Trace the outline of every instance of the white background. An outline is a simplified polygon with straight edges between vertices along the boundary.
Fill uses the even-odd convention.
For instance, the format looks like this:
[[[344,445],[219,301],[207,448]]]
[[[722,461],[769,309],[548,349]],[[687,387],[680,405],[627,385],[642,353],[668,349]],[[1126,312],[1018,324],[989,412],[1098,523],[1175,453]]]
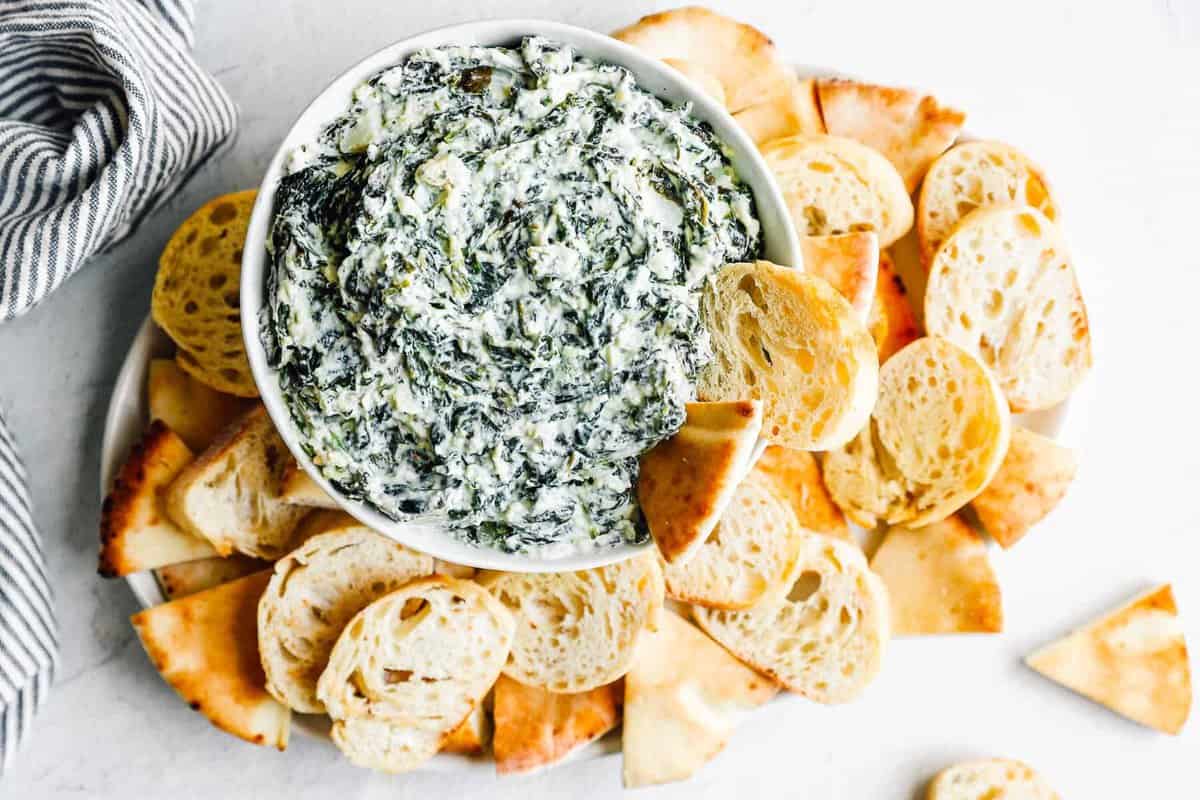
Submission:
[[[996,755],[1023,758],[1041,770],[1066,798],[1200,797],[1200,712],[1178,739],[1146,731],[1037,677],[1021,665],[1022,654],[1157,581],[1173,581],[1194,652],[1200,652],[1200,453],[1196,343],[1200,279],[1200,0],[1148,0],[1119,3],[1010,0],[989,3],[802,0],[743,2],[715,4],[763,28],[794,61],[923,88],[968,111],[970,130],[1023,147],[1049,170],[1076,253],[1096,339],[1096,368],[1073,412],[1071,437],[1085,446],[1079,479],[1061,508],[1012,551],[994,555],[1003,583],[1007,633],[1000,636],[895,641],[879,680],[853,706],[825,708],[795,700],[773,704],[746,721],[725,753],[687,785],[640,792],[647,798],[915,798],[932,772],[955,759]],[[438,775],[376,776],[345,764],[328,744],[297,737],[287,753],[259,750],[221,734],[184,706],[155,674],[126,622],[136,605],[126,585],[96,577],[98,452],[104,411],[120,360],[148,306],[157,253],[180,220],[212,194],[252,186],[294,116],[331,76],[376,48],[424,29],[488,16],[542,16],[608,31],[662,6],[625,0],[495,2],[334,0],[238,2],[201,2],[198,11],[198,57],[231,91],[243,114],[237,142],[124,244],[97,260],[26,318],[0,328],[0,399],[32,472],[36,517],[46,542],[62,631],[62,665],[56,686],[16,767],[0,782],[0,797],[342,798],[605,797],[619,793],[619,759],[569,765],[528,780]]]

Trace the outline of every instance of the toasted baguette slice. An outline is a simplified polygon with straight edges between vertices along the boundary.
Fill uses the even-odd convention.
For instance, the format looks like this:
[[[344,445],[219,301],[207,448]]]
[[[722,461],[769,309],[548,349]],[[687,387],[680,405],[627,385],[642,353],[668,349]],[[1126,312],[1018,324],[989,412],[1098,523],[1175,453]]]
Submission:
[[[335,510],[340,508],[335,500],[331,497],[293,460],[285,466],[280,483],[280,498],[283,502],[299,506]]]
[[[270,576],[268,570],[136,613],[130,620],[151,660],[166,681],[193,708],[209,719],[217,727],[248,742],[287,748],[291,712],[268,694],[257,650],[256,606]]]
[[[918,201],[917,230],[922,261],[928,269],[936,252],[962,219],[977,208],[1013,204],[1033,206],[1050,220],[1058,219],[1058,210],[1045,176],[1039,168],[1022,153],[1007,145],[991,141],[974,141],[957,145],[938,158],[929,169],[923,182]]]
[[[144,570],[216,555],[209,542],[178,527],[167,517],[163,492],[192,459],[193,455],[181,438],[160,421],[155,420],[131,451],[102,506],[100,528],[99,574],[105,577],[123,576]]]
[[[1043,409],[1059,404],[1079,385],[1093,364],[1087,313],[1064,240],[1055,225],[1033,208],[1011,206],[980,209],[963,220],[935,256],[925,291],[925,325],[930,334],[942,336],[977,354],[996,375],[1015,413]]]
[[[637,657],[625,681],[625,718],[622,740],[624,785],[629,788],[687,779],[725,747],[741,715],[769,701],[778,691],[774,684],[739,662],[700,631],[674,613],[667,612],[658,631],[648,635],[639,646]]]
[[[979,494],[997,472],[1009,444],[1010,418],[1006,403],[995,380],[975,356],[945,340],[927,336],[907,346],[883,365],[880,375],[880,394],[870,422],[851,443],[826,454],[822,463],[825,482],[834,500],[852,520],[870,529],[880,521],[916,528],[948,517]]]
[[[364,526],[344,512],[321,511],[305,521],[304,528],[317,523],[313,530],[321,530],[275,564],[274,573],[258,607],[259,646],[269,692],[280,702],[301,713],[321,713],[326,710],[316,696],[317,681],[328,664],[330,653],[343,629],[356,614],[372,602],[416,578],[433,574],[433,557],[412,550]]]
[[[947,768],[938,774],[930,784],[927,794],[927,800],[1059,800],[1059,795],[1033,769],[1018,761],[1003,759],[989,759],[960,763]]]
[[[363,608],[341,632],[317,685],[317,698],[335,720],[370,719],[447,735],[465,719],[494,683],[509,652],[515,625],[512,615],[486,591],[472,582],[435,575],[414,580]]]
[[[1052,511],[1063,498],[1076,473],[1077,463],[1073,452],[1050,439],[1023,428],[1014,428],[1007,453],[997,473],[984,491],[972,501],[972,507],[985,530],[1006,550],[1021,539],[1029,529]]]
[[[851,305],[862,320],[867,321],[875,299],[880,253],[877,236],[873,232],[866,231],[830,236],[805,236],[800,239],[802,256],[805,271],[823,279],[836,289]]]
[[[368,719],[334,720],[330,735],[335,744],[352,764],[390,774],[399,774],[410,771],[420,766],[439,752],[448,736],[445,732]]]
[[[803,450],[825,450],[847,442],[867,421],[878,387],[878,360],[870,335],[847,301],[826,282],[793,269],[760,261],[725,266],[701,298],[701,312],[712,335],[714,359],[700,376],[698,392],[702,400],[760,399],[765,409],[762,436],[772,443]]]
[[[169,600],[177,599],[209,589],[270,567],[269,563],[238,554],[226,558],[218,557],[205,558],[161,567],[154,571],[163,595]]]
[[[220,555],[228,555],[236,550],[247,555],[272,560],[289,551],[297,524],[310,510],[283,502],[280,497],[280,480],[290,457],[284,443],[274,428],[263,406],[259,405],[227,427],[209,448],[182,471],[170,486],[167,495],[167,510],[172,520],[186,531],[208,540]]]
[[[893,260],[887,252],[881,252],[875,289],[875,299],[868,318],[868,328],[875,342],[880,364],[921,336],[913,307],[908,298],[908,292],[903,280],[897,272]]]
[[[1003,630],[1001,589],[990,562],[985,541],[959,518],[953,516],[920,529],[891,528],[870,561],[871,568],[885,581],[890,601],[893,634],[901,636],[961,633],[997,633]]]
[[[761,147],[769,141],[796,135],[820,135],[826,133],[817,101],[816,82],[812,79],[803,79],[794,74],[782,84],[775,95],[733,114],[735,121],[744,129],[756,146]]]
[[[770,141],[760,147],[765,161],[778,181],[798,235],[816,236],[848,233],[858,231],[873,231],[878,235],[880,248],[889,246],[911,229],[913,217],[912,201],[899,174],[888,160],[867,146],[848,138],[822,135],[818,136],[794,136]]]
[[[806,534],[790,578],[790,592],[745,611],[724,611],[695,607],[695,619],[706,632],[738,658],[791,690],[820,703],[842,703],[856,698],[879,672],[890,631],[888,596],[882,581],[869,568],[859,548],[821,534]]]
[[[685,423],[675,435],[657,445],[641,457],[637,492],[642,512],[661,555],[667,563],[684,563],[694,555],[716,524],[749,466],[762,424],[762,406],[758,401],[709,402],[688,403]]]
[[[770,479],[773,494],[790,505],[801,527],[806,531],[824,534],[852,543],[856,542],[839,507],[833,501],[824,483],[816,457],[812,453],[774,446],[768,446],[755,466],[755,470]]]
[[[147,384],[148,405],[151,419],[161,420],[181,437],[189,448],[196,452],[203,451],[213,442],[220,431],[249,408],[249,401],[216,391],[184,371],[171,359],[153,359],[150,363]]]
[[[484,753],[489,737],[488,715],[481,701],[472,711],[462,723],[447,734],[440,746],[440,752],[468,756],[478,756]]]
[[[698,86],[702,91],[724,107],[727,100],[725,89],[718,79],[701,65],[689,60],[677,58],[664,58],[664,63],[678,71]]]
[[[497,773],[502,775],[532,772],[555,764],[614,729],[620,723],[623,686],[619,681],[579,693],[563,694],[523,685],[503,674],[494,687],[495,734],[493,744]]]
[[[1026,659],[1028,666],[1054,681],[1141,724],[1169,734],[1179,734],[1189,716],[1192,692],[1187,648],[1171,585],[1163,584],[1150,590],[1070,635],[1037,651]]]
[[[663,605],[663,581],[656,554],[648,552],[612,565],[570,573],[486,573],[480,580],[517,618],[517,629],[511,652],[503,673],[526,685],[560,693],[580,693],[613,682],[628,670],[638,640],[646,627],[655,625]]]
[[[934,97],[903,88],[887,87],[844,80],[823,80],[817,82],[817,91],[825,126],[830,134],[854,139],[880,152],[894,165],[904,180],[907,190],[913,192],[935,159],[954,143],[966,119],[963,112],[941,105]]]

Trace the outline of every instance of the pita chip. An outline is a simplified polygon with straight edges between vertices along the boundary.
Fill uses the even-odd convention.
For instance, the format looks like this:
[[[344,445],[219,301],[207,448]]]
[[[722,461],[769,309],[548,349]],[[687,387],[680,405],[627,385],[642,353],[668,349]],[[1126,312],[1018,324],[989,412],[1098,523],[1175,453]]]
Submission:
[[[228,557],[205,558],[161,567],[155,573],[161,589],[168,600],[174,600],[212,588],[269,567],[270,563],[239,554],[235,554]]]
[[[334,510],[340,508],[336,501],[325,492],[295,461],[284,468],[280,486],[280,498],[283,502],[293,505]]]
[[[487,714],[481,702],[473,710],[462,723],[448,734],[442,743],[440,752],[471,756],[481,755],[484,751],[487,739]]]
[[[853,544],[857,544],[840,509],[833,501],[824,484],[816,457],[810,452],[791,449],[776,445],[768,446],[753,469],[774,481],[776,495],[790,504],[801,526],[806,530],[835,537]]]
[[[982,493],[972,501],[972,506],[985,530],[1006,550],[1017,542],[1038,522],[1050,513],[1063,498],[1076,473],[1077,463],[1073,452],[1050,439],[1023,428],[1013,428],[1008,452],[996,475]]]
[[[726,94],[723,86],[713,75],[694,62],[687,60],[675,58],[666,58],[663,62],[680,72],[687,78],[698,85],[704,93],[708,95],[723,107],[726,105]]]
[[[875,299],[867,320],[868,328],[875,342],[881,364],[905,346],[920,337],[921,333],[904,282],[897,272],[893,261],[887,251],[881,251],[875,290]]]
[[[805,271],[823,279],[831,285],[848,300],[861,319],[866,322],[875,301],[876,285],[879,274],[879,260],[880,252],[876,233],[867,231],[827,236],[810,236],[800,237],[802,258]]]
[[[287,746],[291,712],[267,693],[257,645],[257,605],[272,572],[265,570],[136,614],[130,619],[150,658],[163,677],[190,706],[208,718],[216,727],[254,744],[271,745],[283,750]]]
[[[531,772],[554,764],[615,728],[619,722],[623,691],[622,683],[618,681],[585,692],[561,694],[527,686],[502,674],[494,686],[494,730],[493,747],[497,771],[500,775]]]
[[[735,120],[759,147],[772,140],[799,135],[817,135],[826,133],[817,101],[816,82],[812,79],[801,78],[793,73],[780,86],[778,92],[764,100],[732,114]]]
[[[1046,677],[1136,722],[1168,734],[1178,734],[1189,716],[1192,694],[1187,648],[1171,586],[1164,584],[1150,590],[1081,629],[1035,652],[1026,659],[1026,664]]]
[[[916,635],[1001,632],[1003,628],[1001,590],[989,560],[985,541],[960,518],[952,517],[919,529],[891,527],[869,564],[886,584],[891,604],[892,630],[895,635]]]
[[[220,392],[199,381],[180,368],[174,359],[161,358],[150,361],[147,383],[148,404],[151,419],[161,420],[181,437],[191,450],[199,452],[207,448],[224,428],[251,406],[247,400]]]
[[[638,498],[651,533],[664,559],[669,563],[683,563],[695,553],[716,525],[747,470],[762,426],[762,404],[757,401],[695,402],[688,404],[685,424],[674,436],[660,443],[642,456],[638,486]]]

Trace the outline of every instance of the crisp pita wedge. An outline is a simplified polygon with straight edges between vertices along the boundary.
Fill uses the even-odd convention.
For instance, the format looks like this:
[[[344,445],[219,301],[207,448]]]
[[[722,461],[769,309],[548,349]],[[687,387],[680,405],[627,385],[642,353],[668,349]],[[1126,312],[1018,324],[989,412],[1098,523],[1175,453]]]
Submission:
[[[488,736],[488,717],[482,703],[476,705],[474,709],[461,724],[450,732],[442,743],[440,752],[471,756],[481,755],[484,751]]]
[[[803,79],[793,73],[773,96],[733,114],[735,120],[746,132],[758,147],[775,139],[798,135],[817,135],[826,133],[817,101],[816,82],[812,79]]]
[[[224,428],[251,406],[247,400],[212,389],[180,368],[174,359],[151,360],[147,382],[148,405],[151,419],[161,420],[181,437],[191,450],[199,452],[207,448]]]
[[[893,635],[918,635],[960,633],[992,633],[1004,630],[1000,586],[988,558],[986,542],[964,522],[954,516],[916,530],[900,527],[890,529],[869,564],[886,584],[890,600]]]
[[[1049,514],[1063,498],[1075,475],[1077,465],[1074,453],[1050,439],[1025,429],[1015,427],[1006,457],[988,487],[971,504],[985,530],[1004,548],[1009,548],[1023,537],[1032,526]]]
[[[746,471],[762,425],[762,405],[757,401],[688,403],[686,423],[674,436],[660,443],[642,457],[638,488],[638,498],[650,530],[663,557],[668,563],[686,562],[713,529]]]
[[[1139,723],[1169,734],[1178,734],[1188,718],[1192,694],[1187,648],[1171,586],[1164,584],[1150,590],[1072,634],[1039,650],[1026,659],[1027,665],[1047,677]]]
[[[830,134],[855,139],[881,152],[899,171],[910,193],[915,189],[933,161],[953,144],[966,119],[963,112],[940,105],[934,97],[906,89],[880,86],[844,80],[822,80],[817,82],[817,91],[825,126]]]
[[[224,558],[220,557],[206,558],[161,567],[155,571],[160,587],[168,600],[174,600],[212,588],[269,567],[270,563],[239,554],[235,554]]]
[[[715,757],[725,747],[741,714],[763,704],[777,694],[777,686],[737,660],[704,633],[674,613],[667,612],[658,631],[643,638],[633,666],[625,679],[625,717],[622,739],[624,785],[629,788],[686,779]]]
[[[875,300],[868,318],[868,326],[876,345],[880,365],[907,345],[919,338],[921,334],[914,310],[908,299],[908,292],[903,280],[897,272],[891,256],[885,251],[881,251],[875,288]]]
[[[179,528],[166,515],[163,491],[193,459],[193,455],[183,440],[160,420],[154,420],[131,451],[102,506],[100,528],[99,574],[106,577],[118,577],[157,567],[217,555],[210,543]]]
[[[723,107],[726,103],[726,94],[724,88],[718,79],[697,63],[688,60],[675,58],[665,58],[664,62],[681,73],[690,80],[695,83],[707,94],[715,100]]]
[[[339,509],[338,504],[294,461],[284,468],[280,484],[280,499],[285,503],[301,506],[328,509]]]
[[[875,298],[880,256],[878,238],[874,232],[866,231],[837,235],[800,237],[804,270],[825,280],[847,299],[863,321],[867,321]]]
[[[217,587],[143,611],[130,618],[152,662],[167,682],[194,709],[205,715],[216,727],[254,744],[272,745],[283,751],[287,745],[291,712],[267,693],[257,645],[256,607],[272,572],[265,570]]]
[[[525,685],[502,674],[494,688],[494,712],[495,728],[493,744],[497,772],[502,775],[529,772],[552,765],[616,727],[620,720],[620,711],[623,695],[623,684],[619,681],[580,693],[560,694]]]
[[[802,529],[839,538],[852,544],[856,543],[843,514],[834,502],[825,487],[818,462],[812,453],[772,445],[766,449],[754,467],[755,471],[768,477],[773,481],[774,494],[790,504]]]

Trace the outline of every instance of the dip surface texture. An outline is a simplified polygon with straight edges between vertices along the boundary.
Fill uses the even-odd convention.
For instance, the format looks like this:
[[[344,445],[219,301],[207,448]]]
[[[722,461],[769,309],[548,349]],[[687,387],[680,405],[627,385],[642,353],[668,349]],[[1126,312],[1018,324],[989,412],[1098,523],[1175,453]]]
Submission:
[[[697,372],[712,356],[698,310],[699,294],[720,265],[757,258],[762,241],[750,190],[738,180],[723,146],[705,124],[639,88],[626,69],[577,57],[569,47],[530,37],[518,49],[457,45],[418,52],[359,86],[348,109],[315,140],[296,150],[278,192],[269,243],[268,300],[260,321],[263,341],[307,453],[334,486],[395,519],[444,519],[467,542],[546,557],[646,540],[647,532],[636,502],[638,456],[680,428]]]

